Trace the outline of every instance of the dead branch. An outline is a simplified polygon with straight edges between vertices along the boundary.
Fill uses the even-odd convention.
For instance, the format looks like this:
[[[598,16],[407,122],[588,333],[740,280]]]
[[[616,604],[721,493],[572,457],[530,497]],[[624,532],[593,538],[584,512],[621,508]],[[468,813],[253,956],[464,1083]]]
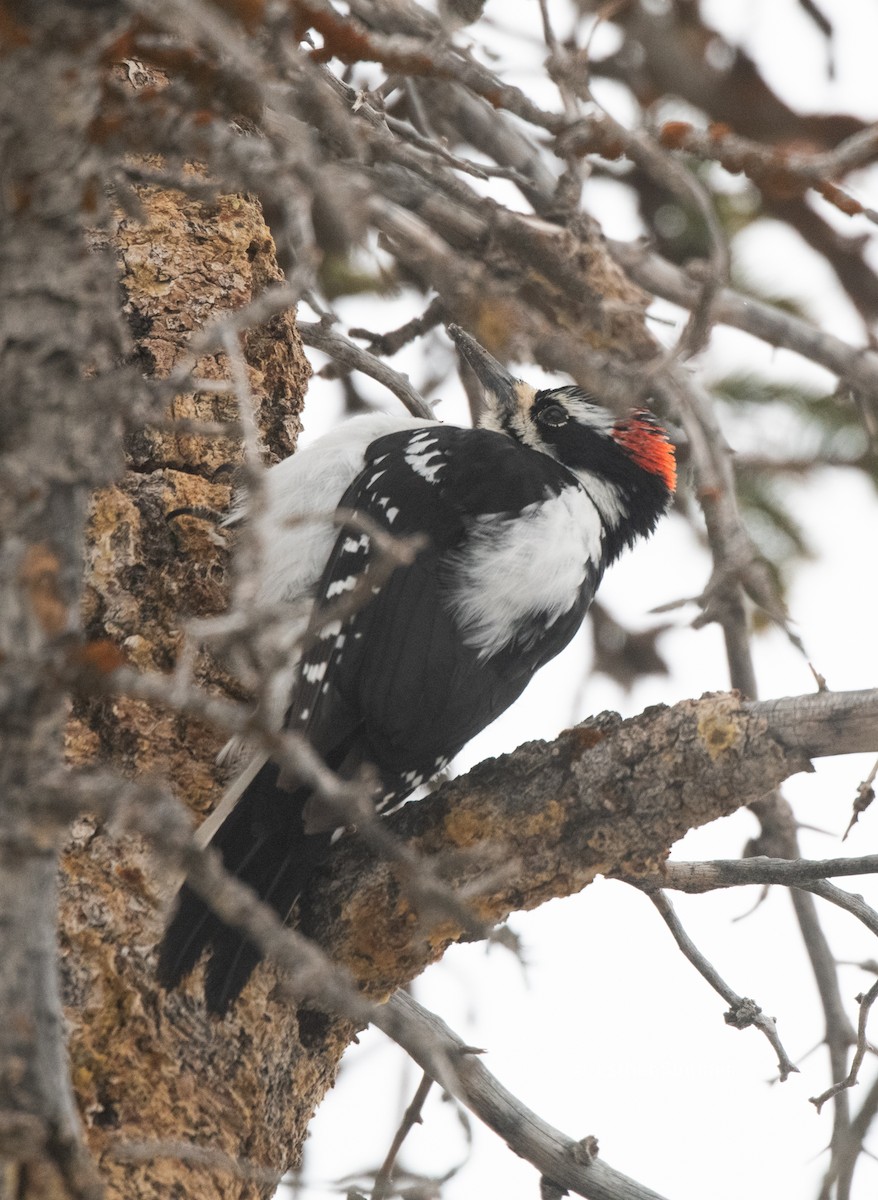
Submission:
[[[729,1003],[730,1007],[725,1016],[726,1024],[738,1029],[754,1026],[762,1032],[774,1049],[778,1057],[779,1080],[783,1082],[798,1069],[788,1055],[779,1039],[775,1019],[767,1016],[753,999],[737,995],[719,974],[714,966],[689,938],[668,898],[659,890],[649,890],[648,895],[670,930],[681,951],[713,989]]]

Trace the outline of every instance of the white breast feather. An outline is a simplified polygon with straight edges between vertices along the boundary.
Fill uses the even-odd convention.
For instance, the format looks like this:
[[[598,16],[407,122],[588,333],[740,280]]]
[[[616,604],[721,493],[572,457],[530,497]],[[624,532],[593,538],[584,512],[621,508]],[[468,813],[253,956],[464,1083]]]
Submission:
[[[525,507],[518,519],[504,520],[496,515],[478,518],[469,534],[467,545],[455,561],[456,586],[451,599],[455,617],[462,629],[466,643],[480,651],[480,657],[489,657],[502,649],[528,620],[538,618],[547,628],[574,605],[584,582],[588,564],[600,562],[602,541],[602,523],[596,505],[581,488],[568,487],[557,497]]]

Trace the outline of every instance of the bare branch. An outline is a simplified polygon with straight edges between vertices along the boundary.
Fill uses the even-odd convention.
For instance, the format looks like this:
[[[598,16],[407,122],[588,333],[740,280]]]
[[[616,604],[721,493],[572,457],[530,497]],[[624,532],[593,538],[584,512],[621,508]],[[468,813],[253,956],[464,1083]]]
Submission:
[[[878,397],[878,354],[869,349],[848,345],[840,338],[772,305],[725,288],[718,293],[714,303],[714,317],[717,322],[738,328],[776,347],[788,349],[827,368],[859,392],[875,401]],[[686,309],[692,309],[697,296],[688,272],[661,258],[642,245],[609,240],[607,247],[635,281],[648,290]]]
[[[753,1026],[759,1029],[777,1052],[779,1077],[782,1082],[798,1069],[787,1054],[778,1036],[775,1019],[766,1016],[754,1000],[737,995],[690,939],[683,928],[668,898],[660,891],[648,890],[649,897],[667,924],[674,938],[684,955],[707,981],[730,1005],[730,1010],[725,1015],[726,1024],[742,1029]]]
[[[796,885],[834,904],[855,916],[859,920],[874,934],[878,934],[878,913],[870,906],[866,904],[861,896],[849,894],[827,881],[824,880],[806,884]]]
[[[859,819],[859,815],[871,805],[875,798],[874,782],[878,773],[878,760],[876,760],[866,779],[860,783],[857,789],[857,796],[854,804],[851,818],[842,840],[846,840],[851,830]]]
[[[376,1015],[374,1024],[405,1049],[414,1060],[502,1138],[514,1152],[533,1164],[543,1176],[590,1200],[662,1200],[655,1192],[607,1167],[602,1160],[593,1156],[593,1139],[573,1140],[548,1124],[528,1108],[492,1076],[478,1056],[436,1016],[424,1009],[407,993],[399,992]]]
[[[690,172],[680,168],[662,149],[660,145],[645,130],[629,130],[604,111],[600,116],[583,123],[583,127],[565,135],[563,143],[569,151],[589,149],[604,150],[613,158],[621,147],[627,156],[661,186],[696,210],[703,221],[710,241],[710,257],[705,269],[700,270],[700,291],[690,306],[692,315],[682,335],[676,352],[685,357],[694,354],[706,344],[714,317],[714,303],[719,290],[728,282],[730,259],[726,237],[708,192]]]
[[[853,135],[832,152],[812,155],[790,152],[740,137],[720,124],[701,131],[684,122],[674,121],[666,124],[660,132],[661,142],[666,148],[685,151],[707,160],[715,160],[732,173],[744,173],[766,192],[787,195],[792,191],[813,188],[847,215],[864,214],[875,218],[874,212],[840,191],[831,179],[874,160],[878,154],[878,126],[873,126]]]
[[[865,1056],[868,1046],[866,1035],[866,1028],[870,1009],[878,997],[878,980],[867,993],[858,995],[857,1000],[860,1007],[856,1048],[848,1075],[842,1080],[833,1085],[818,1096],[809,1099],[819,1113],[826,1101],[835,1096],[842,1090],[851,1088],[859,1082],[859,1071]]]
[[[878,873],[878,854],[856,858],[841,858],[812,861],[804,859],[779,859],[763,856],[705,862],[669,862],[653,875],[643,878],[643,882],[692,894],[696,894],[720,888],[756,885],[775,885],[795,886],[804,885],[831,877]]]
[[[389,1194],[394,1167],[404,1141],[415,1125],[422,1123],[422,1109],[434,1081],[425,1072],[414,1095],[404,1114],[399,1127],[393,1139],[387,1155],[375,1178],[371,1200],[385,1200]]]
[[[343,370],[359,370],[385,385],[413,415],[428,420],[436,420],[430,407],[418,394],[409,382],[407,378],[383,363],[372,354],[330,328],[323,322],[315,323],[299,322],[298,327],[305,344],[331,355]]]
[[[707,598],[702,621],[717,620],[723,632],[729,664],[731,686],[749,697],[756,698],[756,683],[741,585],[742,578],[753,576],[757,556],[742,522],[738,508],[730,452],[720,429],[712,401],[698,385],[682,372],[676,371],[670,401],[679,400],[680,418],[688,436],[701,506],[704,514],[714,564],[711,582],[705,592]],[[659,377],[656,382],[660,390],[667,390]]]

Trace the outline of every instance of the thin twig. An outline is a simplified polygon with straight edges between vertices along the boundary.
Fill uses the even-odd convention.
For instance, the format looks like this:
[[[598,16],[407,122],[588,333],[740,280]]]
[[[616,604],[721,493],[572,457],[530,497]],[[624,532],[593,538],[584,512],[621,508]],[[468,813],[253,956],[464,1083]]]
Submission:
[[[778,1055],[778,1067],[780,1080],[785,1081],[791,1073],[798,1072],[798,1068],[788,1056],[779,1039],[774,1018],[767,1017],[759,1006],[751,999],[738,996],[697,948],[685,932],[668,898],[659,891],[649,890],[647,894],[665,921],[683,953],[707,981],[730,1005],[730,1010],[725,1015],[726,1023],[738,1029],[754,1026],[764,1034]]]
[[[759,856],[740,859],[699,862],[668,862],[652,875],[638,877],[638,882],[693,894],[724,888],[754,885],[771,885],[802,886],[834,876],[860,875],[878,873],[878,854],[855,858],[839,858],[823,860],[784,859]]]
[[[558,139],[568,152],[609,149],[615,157],[620,145],[627,156],[657,183],[682,201],[684,205],[695,209],[703,221],[709,240],[710,248],[708,264],[701,271],[699,294],[691,306],[691,316],[673,353],[684,358],[693,355],[705,345],[714,316],[713,311],[716,296],[729,280],[730,256],[726,236],[708,192],[690,172],[673,161],[656,139],[645,130],[630,130],[604,110]]]
[[[349,330],[349,337],[368,340],[370,344],[368,348],[369,352],[376,356],[389,357],[398,352],[401,348],[440,324],[446,317],[443,302],[435,296],[421,315],[408,321],[397,329],[384,334],[376,333],[363,328],[353,328]]]
[[[400,1125],[395,1134],[387,1155],[375,1177],[371,1200],[386,1200],[390,1193],[393,1170],[399,1153],[406,1138],[416,1124],[421,1124],[423,1107],[434,1081],[424,1073],[411,1102],[403,1115]]]
[[[853,805],[852,814],[842,840],[846,840],[853,827],[858,822],[860,814],[866,810],[873,802],[875,798],[875,790],[873,785],[878,774],[878,761],[877,759],[866,778],[858,785],[856,798]]]
[[[843,1090],[853,1088],[859,1081],[859,1071],[868,1048],[866,1030],[869,1012],[878,996],[878,982],[877,980],[867,992],[856,997],[859,1007],[857,1042],[855,1051],[848,1074],[845,1078],[837,1082],[818,1096],[809,1098],[819,1114],[825,1102]]]
[[[794,885],[832,903],[853,915],[867,927],[874,934],[878,935],[878,912],[865,902],[861,896],[848,893],[825,880],[819,880],[814,882]]]
[[[741,137],[723,126],[713,126],[707,130],[700,130],[684,122],[674,121],[666,124],[660,132],[661,143],[668,149],[685,151],[706,160],[716,161],[733,173],[744,173],[757,185],[771,194],[813,188],[847,215],[865,215],[873,219],[876,213],[842,192],[832,181],[849,171],[873,161],[878,154],[878,124],[859,132],[839,145],[835,151],[811,155],[785,152],[777,146],[770,146]]]
[[[730,450],[719,426],[714,405],[704,391],[685,372],[678,370],[671,375],[673,382],[670,390],[662,378],[657,377],[655,386],[668,393],[668,403],[677,403],[681,419],[688,437],[699,497],[707,528],[714,564],[715,588],[704,590],[709,599],[704,618],[716,620],[723,631],[732,687],[754,699],[756,695],[756,682],[740,580],[746,564],[756,559],[738,509]]]
[[[714,317],[717,322],[741,329],[772,346],[787,349],[825,367],[865,396],[878,400],[878,355],[871,349],[855,346],[799,317],[765,301],[723,287],[714,299]],[[627,243],[609,239],[606,246],[634,281],[654,294],[686,309],[691,309],[696,302],[697,292],[689,272],[662,258],[640,243]]]
[[[404,375],[394,370],[367,351],[328,326],[326,322],[299,322],[298,329],[305,344],[328,354],[344,369],[361,371],[380,382],[399,398],[412,415],[427,420],[436,419],[429,405],[423,400]]]
[[[572,1139],[547,1123],[512,1094],[488,1071],[479,1055],[434,1014],[421,1007],[408,993],[398,992],[378,1012],[373,1023],[406,1051],[421,1067],[504,1140],[514,1152],[534,1165],[541,1174],[576,1194],[596,1200],[661,1200],[655,1192],[607,1167],[596,1154],[595,1138]]]
[[[139,1163],[161,1159],[169,1159],[185,1164],[223,1172],[236,1179],[276,1188],[282,1177],[283,1172],[226,1153],[215,1146],[205,1146],[192,1142],[177,1140],[137,1140],[126,1138],[120,1138],[109,1141],[106,1152],[111,1159],[124,1163]]]

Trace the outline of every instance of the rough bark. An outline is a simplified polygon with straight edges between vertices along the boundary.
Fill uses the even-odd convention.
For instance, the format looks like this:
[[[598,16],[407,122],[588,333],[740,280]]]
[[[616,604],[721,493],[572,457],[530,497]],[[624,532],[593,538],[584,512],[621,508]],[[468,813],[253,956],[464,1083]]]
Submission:
[[[269,1103],[285,1108],[284,1128],[299,1110],[274,1040],[286,1041],[293,1019],[279,1012],[274,1021],[242,1024],[234,1038],[215,1037],[203,1014],[192,1012],[176,1022],[164,1020],[152,977],[152,952],[166,904],[142,844],[85,818],[78,822],[64,856],[61,915],[71,1066],[88,1132],[110,1195],[165,1195],[171,1188],[230,1195],[228,1175],[192,1171],[167,1158],[132,1166],[105,1152],[121,1133],[149,1138],[197,1138],[216,1149],[266,1162],[278,1160],[271,1121],[265,1137],[257,1114]],[[235,437],[204,437],[175,431],[173,421],[237,422],[235,396],[200,392],[174,396],[163,424],[139,428],[127,444],[130,468],[122,480],[94,496],[89,526],[84,621],[90,639],[110,639],[138,669],[169,670],[179,658],[187,618],[210,616],[225,608],[227,555],[210,516],[227,510],[240,447]],[[136,340],[139,363],[158,379],[169,375],[187,353],[191,336],[211,320],[246,303],[280,277],[269,232],[255,200],[225,195],[212,205],[158,189],[146,189],[138,194],[146,219],[120,218],[113,234],[123,287],[124,311]],[[136,700],[120,698],[78,703],[68,729],[68,761],[79,766],[108,761],[129,775],[161,771],[199,816],[207,811],[223,784],[214,758],[224,739],[217,731]],[[291,314],[281,314],[243,340],[260,431],[268,462],[289,454],[295,445],[308,368]],[[207,688],[229,691],[230,681],[216,662],[199,652],[193,665],[195,679]],[[225,359],[218,353],[199,358],[194,373],[203,380],[226,377]],[[195,1068],[190,1049],[199,1044],[207,1055]],[[197,515],[168,516],[185,507]]]
[[[4,126],[0,168],[0,663],[0,908],[4,946],[0,962],[0,1196],[52,1198],[74,1188],[87,1195],[94,1181],[79,1146],[79,1124],[67,1074],[57,971],[55,870],[63,828],[49,806],[52,776],[61,769],[65,699],[56,677],[78,625],[88,493],[121,466],[121,424],[127,406],[115,397],[113,363],[125,345],[114,297],[113,267],[105,255],[87,253],[85,221],[100,219],[98,168],[87,135],[99,94],[100,77],[89,50],[100,26],[113,27],[106,16],[46,3],[26,28],[7,17],[2,36],[19,50],[0,72],[0,105]]]

